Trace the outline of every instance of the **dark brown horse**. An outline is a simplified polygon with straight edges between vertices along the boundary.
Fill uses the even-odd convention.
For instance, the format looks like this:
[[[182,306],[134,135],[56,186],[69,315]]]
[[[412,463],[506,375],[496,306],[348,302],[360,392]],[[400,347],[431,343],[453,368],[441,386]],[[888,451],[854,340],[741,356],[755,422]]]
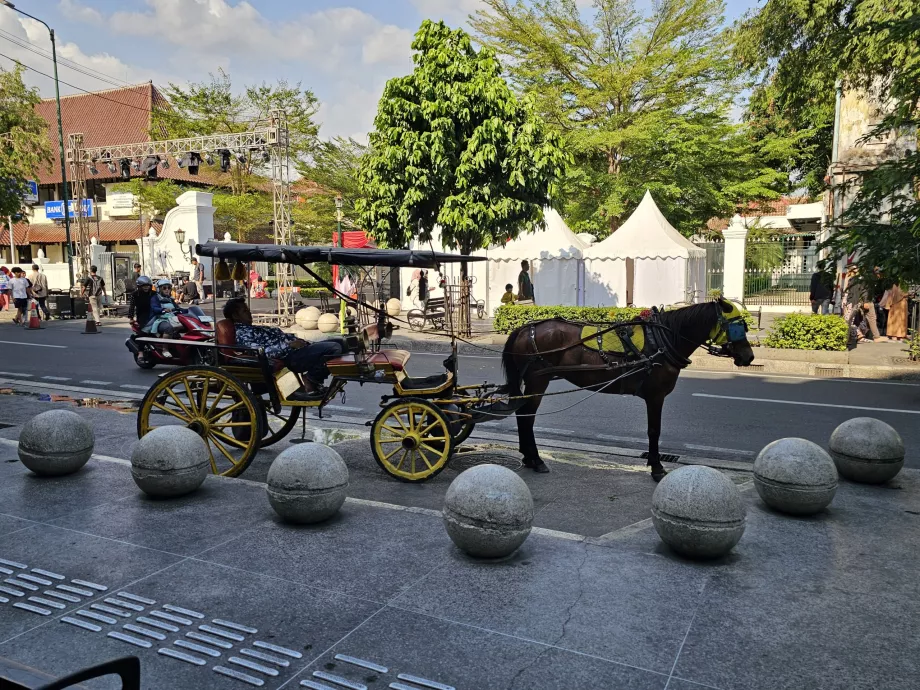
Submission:
[[[537,472],[549,472],[539,455],[533,431],[536,414],[549,383],[552,379],[563,379],[577,386],[610,394],[633,395],[646,400],[649,446],[648,462],[654,481],[660,481],[666,473],[660,461],[659,442],[664,399],[674,388],[681,370],[689,363],[689,358],[701,345],[733,358],[736,365],[749,366],[755,357],[746,337],[746,327],[741,310],[734,304],[721,298],[715,301],[662,312],[651,317],[643,327],[645,335],[641,353],[601,353],[585,346],[582,334],[584,324],[558,319],[551,319],[524,325],[510,334],[503,351],[503,363],[506,379],[504,391],[512,396],[523,394],[537,396],[528,399],[516,410],[520,451],[524,457],[524,464]],[[594,324],[602,329],[609,328],[611,324]]]

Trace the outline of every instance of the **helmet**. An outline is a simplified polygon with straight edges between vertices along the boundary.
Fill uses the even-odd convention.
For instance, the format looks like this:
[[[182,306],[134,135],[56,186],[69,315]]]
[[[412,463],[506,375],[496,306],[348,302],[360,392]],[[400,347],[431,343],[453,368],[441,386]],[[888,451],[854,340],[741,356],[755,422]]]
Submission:
[[[164,287],[168,287],[172,288],[172,283],[170,280],[166,279],[160,279],[159,281],[158,279],[156,286],[158,290]]]
[[[152,286],[152,282],[150,278],[142,275],[137,278],[136,283],[137,287],[146,286]]]

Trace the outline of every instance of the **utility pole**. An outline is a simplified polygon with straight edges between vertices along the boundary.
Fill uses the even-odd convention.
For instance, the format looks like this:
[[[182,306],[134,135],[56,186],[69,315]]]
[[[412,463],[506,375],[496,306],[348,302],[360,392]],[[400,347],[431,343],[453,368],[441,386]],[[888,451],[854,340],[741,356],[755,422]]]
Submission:
[[[344,239],[342,231],[342,227],[343,209],[344,201],[341,195],[337,195],[335,199],[337,226],[337,238],[338,236],[337,246],[344,248]],[[347,313],[346,303],[344,299],[340,299],[340,313],[339,317],[340,323],[340,334],[346,335],[346,326],[345,322]],[[339,271],[342,271],[340,266]],[[340,281],[341,284],[341,276]]]

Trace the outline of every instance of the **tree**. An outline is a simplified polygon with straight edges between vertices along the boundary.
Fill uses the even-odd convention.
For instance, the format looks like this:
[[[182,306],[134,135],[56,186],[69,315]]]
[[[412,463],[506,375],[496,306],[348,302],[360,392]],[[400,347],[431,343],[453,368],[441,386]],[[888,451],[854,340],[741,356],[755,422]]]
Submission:
[[[130,181],[113,185],[112,192],[127,192],[133,194],[135,201],[135,206],[138,211],[149,218],[164,218],[167,212],[177,206],[176,200],[185,190],[170,180],[161,180],[154,183],[138,178],[132,178]]]
[[[213,195],[215,235],[220,237],[226,232],[230,232],[232,238],[239,242],[247,242],[251,234],[255,229],[269,225],[273,216],[272,205],[272,198],[266,194],[259,192],[252,192],[241,194],[230,194],[225,191],[214,189]]]
[[[415,68],[409,76],[392,79],[386,84],[370,138],[371,151],[361,161],[359,184],[363,196],[358,203],[358,216],[364,228],[386,247],[406,247],[412,239],[430,241],[435,224],[440,226],[443,243],[466,253],[511,239],[543,222],[542,209],[552,201],[567,158],[557,135],[547,129],[527,98],[519,101],[501,75],[501,66],[490,49],[475,50],[466,32],[425,20],[412,42]]]
[[[628,0],[597,0],[590,11],[574,0],[484,0],[489,9],[478,12],[472,22],[482,41],[507,59],[509,76],[518,89],[532,96],[545,119],[565,138],[566,147],[576,155],[564,184],[564,213],[572,228],[602,237],[619,227],[650,189],[670,221],[687,235],[700,231],[711,216],[729,215],[736,206],[758,198],[776,198],[786,185],[786,174],[764,163],[764,147],[744,128],[730,124],[729,110],[740,88],[722,25],[720,0],[658,0],[647,16]]]
[[[0,70],[0,216],[5,217],[19,214],[23,197],[27,190],[27,180],[36,177],[39,170],[52,161],[52,152],[46,131],[46,123],[35,111],[35,107],[41,100],[36,89],[27,88],[22,80],[23,67],[17,64],[12,71]]]
[[[350,138],[336,137],[328,141],[318,142],[308,158],[297,165],[298,172],[314,185],[294,207],[295,229],[298,235],[314,243],[328,242],[337,228],[335,198],[339,195],[343,201],[343,230],[353,230],[359,227],[355,215],[355,205],[362,196],[358,179],[360,160],[368,153],[368,147]]]

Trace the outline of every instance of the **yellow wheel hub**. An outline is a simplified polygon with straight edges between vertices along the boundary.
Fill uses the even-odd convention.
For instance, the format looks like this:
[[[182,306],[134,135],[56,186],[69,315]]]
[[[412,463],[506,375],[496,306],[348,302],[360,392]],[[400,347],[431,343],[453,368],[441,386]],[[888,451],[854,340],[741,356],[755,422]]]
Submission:
[[[384,408],[374,421],[372,431],[372,449],[376,460],[384,470],[399,479],[406,481],[421,481],[432,477],[442,470],[450,456],[451,440],[449,425],[444,415],[438,408],[423,399],[396,400]]]

